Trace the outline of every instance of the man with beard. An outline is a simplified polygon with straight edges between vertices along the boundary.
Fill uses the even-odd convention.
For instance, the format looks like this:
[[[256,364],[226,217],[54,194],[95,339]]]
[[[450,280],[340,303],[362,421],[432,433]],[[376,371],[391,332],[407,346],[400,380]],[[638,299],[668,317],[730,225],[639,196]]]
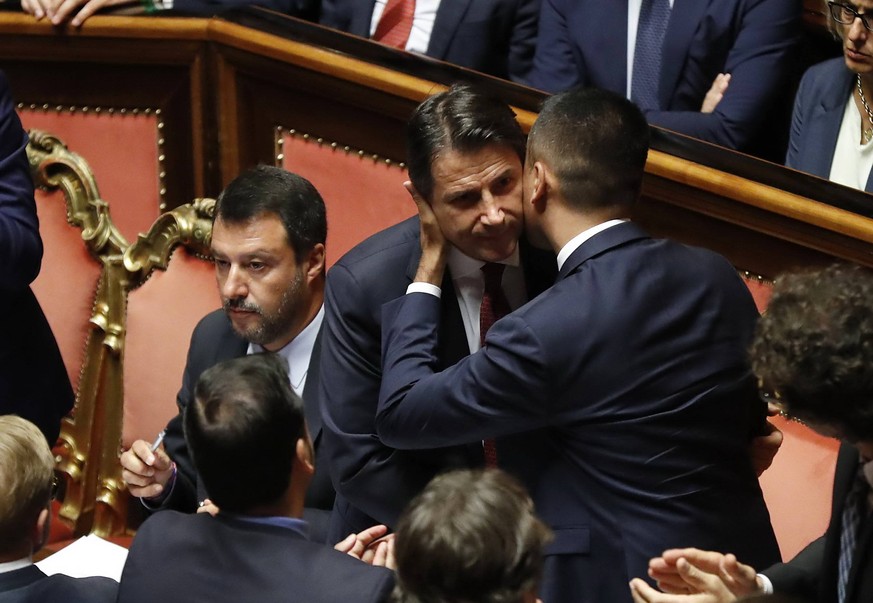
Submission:
[[[321,422],[317,395],[318,375],[317,359],[324,289],[326,221],[324,202],[315,188],[304,178],[274,167],[260,166],[237,177],[218,198],[215,207],[211,245],[222,308],[207,315],[196,326],[191,340],[182,386],[176,399],[180,413],[169,422],[162,447],[152,450],[151,443],[138,439],[121,457],[124,478],[132,495],[140,497],[147,508],[155,510],[168,508],[191,512],[209,502],[190,457],[181,419],[192,398],[194,385],[203,371],[224,360],[264,351],[276,353],[287,361],[291,388],[304,399],[306,420],[316,451],[316,466],[326,466],[318,461]],[[317,471],[306,497],[304,514],[313,540],[323,541],[334,496],[326,471]]]

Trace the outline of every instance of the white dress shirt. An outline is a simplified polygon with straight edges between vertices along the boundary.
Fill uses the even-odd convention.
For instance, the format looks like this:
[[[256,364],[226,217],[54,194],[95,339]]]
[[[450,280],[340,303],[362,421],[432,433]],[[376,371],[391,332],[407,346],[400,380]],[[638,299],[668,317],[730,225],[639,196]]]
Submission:
[[[432,33],[438,7],[441,0],[416,0],[415,10],[411,32],[405,48],[406,51],[422,54],[426,53]],[[371,38],[376,30],[379,21],[387,3],[387,0],[376,0],[371,20],[370,33]]]
[[[854,101],[854,97],[851,93],[845,108],[834,152],[829,176],[829,180],[860,190],[865,190],[868,177],[873,166],[873,140],[863,145],[861,141],[861,117]]]
[[[471,258],[453,247],[449,251],[447,264],[451,275],[471,355],[480,349],[479,313],[484,291],[484,276],[481,269],[485,262]],[[514,253],[501,262],[506,266],[501,283],[511,310],[515,310],[527,301],[527,292],[518,247]],[[407,293],[421,292],[441,297],[441,288],[428,283],[414,282],[408,286]]]
[[[293,390],[297,395],[302,396],[310,363],[311,354],[324,316],[324,307],[322,306],[311,322],[290,342],[276,353],[284,358],[288,364],[289,370],[289,379]],[[257,344],[250,343],[247,350],[247,354],[257,353],[266,351],[263,347]]]
[[[564,245],[558,254],[557,259],[558,270],[560,271],[563,265],[573,252],[585,242],[595,235],[609,228],[625,222],[628,220],[616,219],[599,224],[580,233],[574,237]]]

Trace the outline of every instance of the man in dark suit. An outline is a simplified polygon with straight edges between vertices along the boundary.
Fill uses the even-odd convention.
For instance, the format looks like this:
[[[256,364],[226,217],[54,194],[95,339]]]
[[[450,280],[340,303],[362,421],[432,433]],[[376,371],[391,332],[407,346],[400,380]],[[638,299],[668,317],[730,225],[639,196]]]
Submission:
[[[276,352],[288,362],[292,388],[306,401],[306,419],[317,453],[317,466],[321,466],[307,495],[306,517],[310,524],[313,539],[324,541],[334,493],[326,469],[319,456],[321,425],[318,397],[318,349],[323,310],[326,219],[324,203],[315,188],[304,178],[277,168],[261,166],[243,174],[231,182],[216,202],[211,244],[223,309],[207,315],[194,329],[181,389],[177,397],[179,413],[167,426],[164,448],[152,451],[150,443],[139,439],[121,457],[123,476],[132,495],[142,497],[147,507],[193,512],[207,497],[191,460],[181,418],[192,399],[193,387],[202,372],[220,361],[259,351]]]
[[[209,601],[213,603],[248,601],[297,601],[309,603],[346,601],[385,602],[394,584],[392,571],[372,566],[328,546],[308,540],[302,514],[306,489],[313,470],[313,454],[304,419],[303,403],[290,387],[287,363],[277,354],[255,354],[218,364],[204,371],[196,386],[195,397],[184,418],[184,427],[198,472],[219,510],[214,517],[207,513],[183,514],[173,511],[155,514],[144,523],[134,539],[122,575],[118,603]],[[385,544],[378,555],[383,559],[388,555]]]
[[[752,557],[771,563],[780,555],[746,446],[755,432],[764,427],[764,405],[757,397],[745,354],[758,313],[749,293],[728,261],[712,252],[652,238],[626,219],[639,193],[648,149],[648,124],[634,104],[611,92],[588,88],[564,93],[547,100],[529,135],[524,176],[524,219],[528,239],[556,251],[559,268],[558,282],[534,300],[492,325],[481,350],[444,371],[433,359],[441,313],[438,296],[426,292],[442,283],[447,245],[433,206],[417,199],[423,225],[422,254],[415,280],[422,288],[383,306],[383,373],[376,430],[385,445],[408,449],[460,443],[536,429],[547,429],[558,452],[526,480],[539,514],[556,534],[547,552],[542,598],[550,603],[630,600],[626,582],[645,568],[650,557],[671,542],[724,542]]]
[[[636,101],[644,111],[649,123],[734,149],[745,150],[761,126],[766,124],[776,103],[790,86],[800,27],[801,6],[799,0],[670,0],[632,0],[617,3],[594,0],[543,0],[536,54],[529,84],[544,91],[559,92],[580,84],[612,90]],[[634,62],[650,55],[633,52],[659,34],[652,56],[655,62],[641,65],[643,74],[653,72],[651,103],[636,90],[645,86],[645,75],[634,76]],[[661,3],[666,14],[665,28],[647,37],[648,5]],[[725,86],[720,74],[730,74],[728,88],[712,91],[723,96],[719,103],[702,108],[712,85]]]
[[[540,0],[440,0],[433,2],[417,2],[412,28],[400,42],[401,48],[502,78],[523,81],[527,76],[533,60]],[[319,22],[323,25],[360,36],[377,39],[378,22],[385,8],[396,3],[377,0],[323,0]],[[400,0],[407,3],[411,0]]]
[[[454,86],[448,91],[429,98],[417,108],[408,125],[408,163],[411,189],[445,210],[441,219],[453,242],[451,266],[444,283],[443,313],[438,354],[440,366],[450,366],[480,346],[480,306],[483,296],[483,264],[488,263],[505,265],[501,286],[512,308],[537,295],[555,279],[554,257],[518,242],[521,231],[521,172],[525,138],[511,110],[503,102],[469,86]],[[327,281],[321,365],[322,381],[323,443],[337,495],[330,533],[334,540],[377,523],[394,526],[405,505],[438,473],[451,468],[483,465],[483,443],[447,448],[434,445],[432,450],[400,451],[384,445],[376,435],[374,423],[381,375],[381,304],[404,294],[413,279],[420,253],[418,219],[410,219],[370,237],[341,258],[330,270]],[[534,456],[528,438],[521,447],[498,441],[499,466],[523,472],[526,458]],[[447,160],[433,160],[437,154]]]
[[[13,101],[5,75],[0,71],[0,333],[0,414],[17,414],[36,424],[42,431],[50,445],[54,445],[59,435],[61,419],[73,408],[74,396],[63,361],[48,323],[29,285],[39,273],[43,251],[26,148],[28,138],[15,111]]]
[[[873,311],[873,276],[868,269],[836,265],[822,270],[786,275],[777,279],[767,313],[762,318],[751,350],[752,364],[766,395],[783,413],[802,422],[823,435],[842,438],[834,480],[832,514],[826,533],[788,562],[769,567],[756,576],[755,569],[736,560],[744,557],[691,549],[668,550],[650,562],[650,574],[666,592],[660,593],[639,579],[631,583],[637,603],[684,603],[704,599],[713,603],[726,603],[754,593],[774,592],[817,603],[865,603],[873,600],[873,524],[870,483],[873,479]]]
[[[0,603],[111,603],[115,601],[119,584],[109,578],[97,577],[77,579],[61,574],[48,576],[32,563],[32,555],[42,547],[49,533],[50,509],[54,486],[54,458],[42,434],[35,425],[17,416],[4,415],[0,417],[0,481],[4,485],[0,490]]]

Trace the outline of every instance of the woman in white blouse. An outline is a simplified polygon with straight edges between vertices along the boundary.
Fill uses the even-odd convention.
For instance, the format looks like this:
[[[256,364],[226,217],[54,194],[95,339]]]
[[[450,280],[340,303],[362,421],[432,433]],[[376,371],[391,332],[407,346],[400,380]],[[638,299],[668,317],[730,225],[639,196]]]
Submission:
[[[873,165],[873,56],[873,0],[841,0],[827,3],[832,28],[842,42],[843,57],[829,60],[813,66],[804,74],[795,101],[786,165],[857,189],[873,191],[871,172]]]

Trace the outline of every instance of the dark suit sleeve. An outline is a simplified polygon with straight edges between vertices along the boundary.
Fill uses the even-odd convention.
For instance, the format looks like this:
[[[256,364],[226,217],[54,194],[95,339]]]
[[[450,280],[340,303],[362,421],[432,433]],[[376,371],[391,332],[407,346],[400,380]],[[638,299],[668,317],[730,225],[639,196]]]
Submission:
[[[23,289],[32,282],[39,272],[43,251],[34,197],[34,191],[26,154],[27,136],[16,113],[6,77],[0,71],[0,289]]]
[[[567,0],[542,0],[535,53],[531,72],[526,79],[528,84],[535,88],[553,93],[563,91],[579,84],[586,85],[587,81],[584,63],[574,49],[572,32],[569,30],[564,5]]]
[[[375,418],[382,373],[379,352],[380,332],[378,320],[372,313],[367,294],[353,274],[344,266],[338,264],[329,271],[325,296],[325,315],[322,336],[321,375],[321,394],[323,423],[322,446],[329,461],[331,476],[336,490],[356,508],[377,521],[391,526],[395,523],[406,503],[422,489],[434,472],[417,457],[385,446],[376,435]]]
[[[176,480],[171,493],[156,506],[146,505],[151,509],[171,509],[188,513],[196,511],[197,505],[197,495],[196,491],[197,475],[184,434],[182,418],[185,410],[193,398],[193,392],[196,380],[202,370],[196,360],[198,345],[198,335],[203,325],[202,321],[195,329],[191,339],[181,387],[177,395],[177,406],[180,412],[168,422],[164,442],[165,451],[176,464],[177,469]]]
[[[823,536],[809,544],[789,562],[777,564],[760,572],[771,580],[775,592],[811,599],[820,589],[819,581],[824,558],[825,544],[825,537]]]
[[[797,0],[757,0],[744,3],[745,11],[739,22],[739,31],[723,66],[717,68],[719,72],[731,74],[731,80],[724,97],[713,113],[705,114],[699,111],[708,88],[699,91],[699,105],[687,111],[653,111],[646,114],[651,124],[731,148],[741,148],[748,143],[767,116],[767,111],[779,95],[785,92],[790,77],[794,50],[800,34],[800,8]]]
[[[351,33],[351,25],[353,13],[352,8],[352,4],[350,0],[322,0],[320,13],[318,21],[321,25],[342,31]]]
[[[548,372],[548,354],[526,322],[512,314],[495,323],[487,335],[485,348],[437,374],[436,335],[440,312],[440,299],[428,294],[413,292],[383,306],[383,377],[376,423],[379,436],[388,445],[404,449],[413,449],[474,442],[485,438],[535,430],[560,419],[560,410],[536,401],[558,399]]]
[[[522,0],[518,5],[509,43],[508,70],[509,78],[513,81],[523,83],[527,82],[532,68],[537,38],[540,7],[540,0]]]
[[[812,79],[811,75],[808,71],[802,79],[795,97],[793,108],[789,140],[786,158],[785,165],[796,169],[804,169],[798,166],[801,150],[800,145],[804,124],[803,115],[807,100],[808,90]]]

